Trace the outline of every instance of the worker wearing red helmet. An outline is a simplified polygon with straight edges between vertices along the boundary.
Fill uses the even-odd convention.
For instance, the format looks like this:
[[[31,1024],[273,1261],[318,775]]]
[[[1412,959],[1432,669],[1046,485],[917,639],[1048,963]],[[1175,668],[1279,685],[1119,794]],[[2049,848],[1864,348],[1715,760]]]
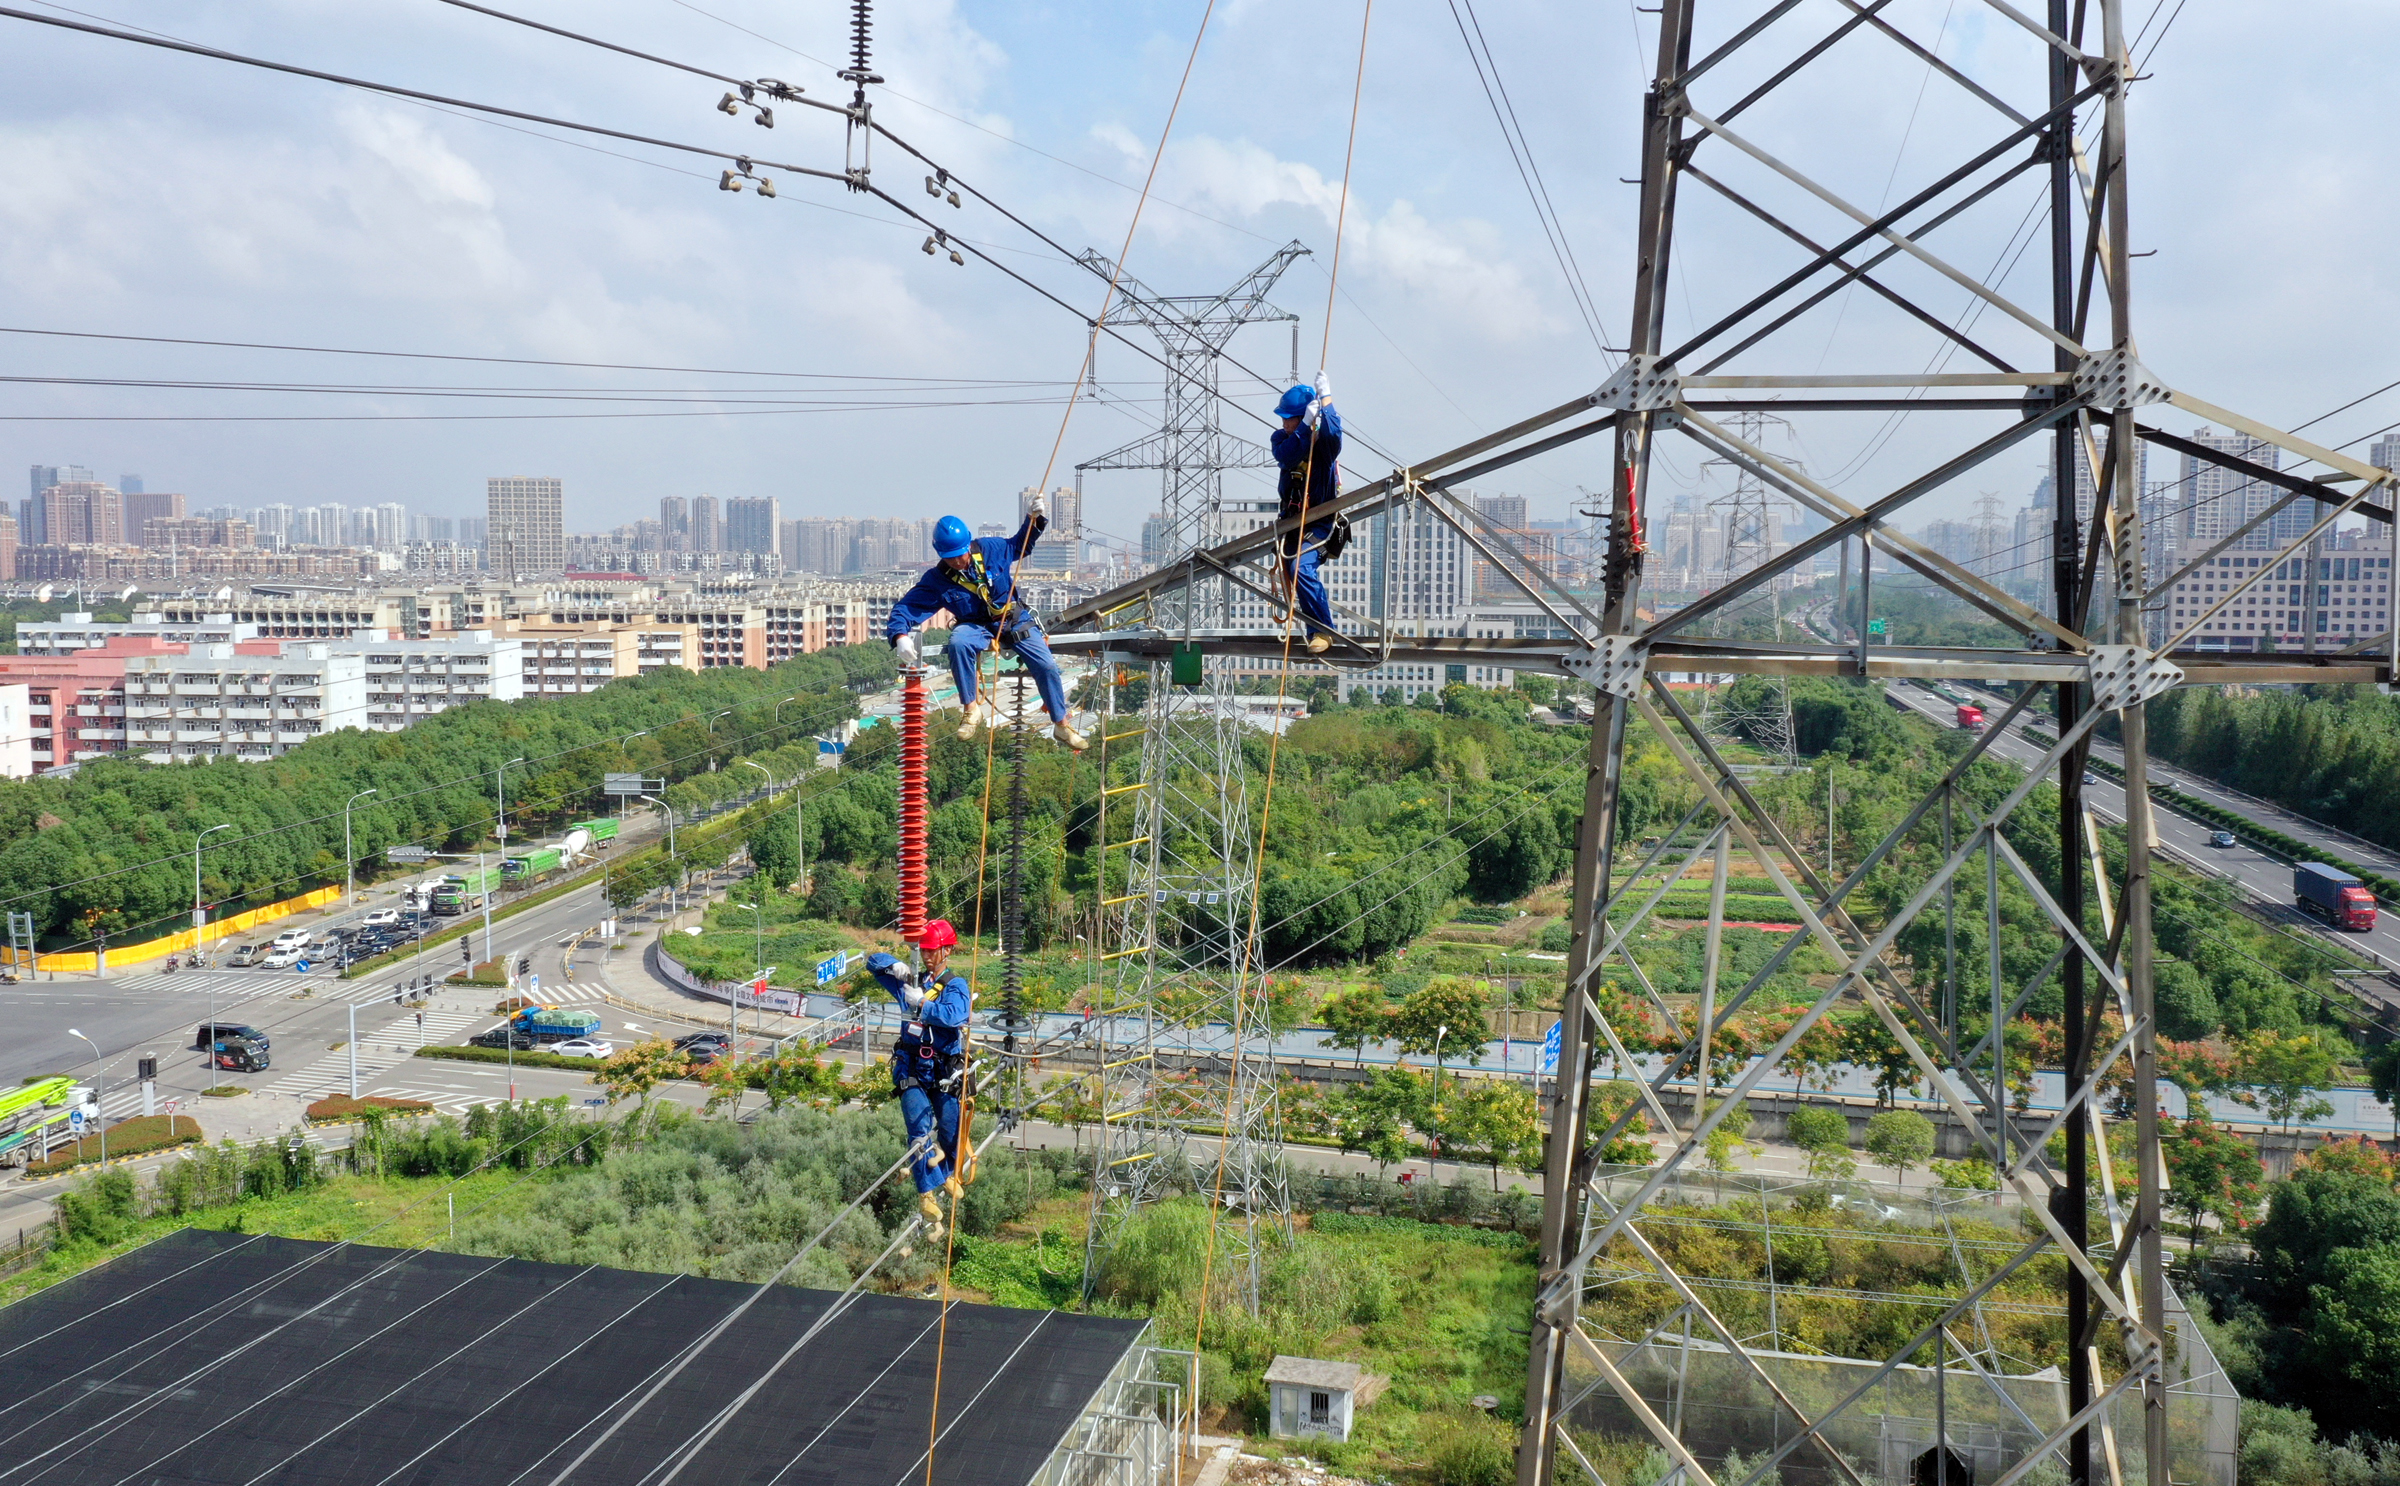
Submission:
[[[901,1008],[904,1022],[891,1058],[894,1084],[912,1145],[933,1132],[935,1139],[916,1156],[914,1172],[928,1238],[940,1239],[945,1224],[936,1193],[947,1190],[955,1202],[963,1190],[959,1174],[960,1101],[965,1069],[965,1031],[971,1015],[972,991],[964,977],[946,973],[947,958],[957,942],[956,930],[947,920],[928,921],[918,937],[922,970],[915,970],[895,956],[879,952],[868,955],[865,964]]]

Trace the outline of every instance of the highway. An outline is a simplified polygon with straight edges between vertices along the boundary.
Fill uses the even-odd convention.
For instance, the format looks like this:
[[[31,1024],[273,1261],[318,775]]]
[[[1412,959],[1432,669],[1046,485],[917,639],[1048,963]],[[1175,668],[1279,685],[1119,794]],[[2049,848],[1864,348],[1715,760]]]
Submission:
[[[2374,929],[2365,933],[2335,929],[2293,906],[2291,866],[2251,846],[2212,847],[2208,841],[2215,828],[2161,805],[2153,812],[2160,845],[2171,860],[2237,884],[2256,901],[2262,916],[2285,931],[2316,938],[2390,970],[2400,967],[2400,913],[2380,912]],[[2168,784],[2297,838],[2323,840],[2326,849],[2368,867],[2386,864],[2400,876],[2400,862],[2391,854],[2324,827],[2153,761],[2152,773],[2160,784]],[[2047,751],[2023,734],[2029,719],[2048,732],[2054,730],[2054,718],[2025,716],[1989,745],[1990,755],[2030,768]],[[2107,774],[2094,770],[2083,794],[2094,815],[2119,826],[2126,816],[2123,786]],[[1889,693],[1938,726],[1955,727],[1955,706],[1915,684],[1892,683]],[[2360,990],[2387,1006],[2400,1006],[2400,990],[2380,976],[2360,976]],[[2008,705],[2007,698],[1975,687],[1949,683],[1984,706],[1988,718],[1998,718]],[[2093,754],[2121,768],[2122,752],[2115,744],[2094,740]]]

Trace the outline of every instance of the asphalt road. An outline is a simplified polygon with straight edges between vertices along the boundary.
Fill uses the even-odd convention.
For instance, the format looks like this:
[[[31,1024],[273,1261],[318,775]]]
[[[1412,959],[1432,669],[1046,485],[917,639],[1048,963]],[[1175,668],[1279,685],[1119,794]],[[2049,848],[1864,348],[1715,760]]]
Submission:
[[[2381,913],[2371,932],[2339,931],[2293,906],[2291,866],[2250,846],[2214,847],[2208,841],[2215,827],[2190,819],[2161,804],[2153,813],[2161,848],[2183,864],[2238,884],[2259,903],[2263,916],[2287,932],[2306,935],[2363,956],[2389,970],[2400,966],[2400,914]],[[2302,839],[2322,839],[2326,849],[2370,866],[2391,863],[2400,868],[2393,854],[2249,797],[2221,789],[2193,775],[2152,762],[2157,781],[2191,793],[2271,828]],[[2120,826],[2125,818],[2125,792],[2117,780],[2095,770],[2083,793],[2095,816]],[[1955,726],[1955,706],[1914,684],[1892,683],[1890,693],[1939,726]],[[2023,735],[2027,719],[2022,718],[1988,748],[1991,755],[2028,767],[2038,762],[2046,751]],[[2378,977],[2361,977],[2361,989],[2385,1004],[2400,1004],[2400,990]],[[2006,699],[1968,685],[1956,689],[1981,701],[1988,717],[1997,718],[2007,705]],[[2123,755],[2116,745],[2095,741],[2094,754],[2119,765]],[[2054,720],[2044,717],[2038,721],[2047,732]]]

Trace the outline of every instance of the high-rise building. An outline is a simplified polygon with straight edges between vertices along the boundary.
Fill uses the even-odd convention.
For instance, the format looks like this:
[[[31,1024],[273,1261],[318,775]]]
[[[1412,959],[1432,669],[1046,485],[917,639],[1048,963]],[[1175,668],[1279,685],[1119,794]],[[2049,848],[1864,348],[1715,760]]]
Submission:
[[[2192,455],[2184,456],[2181,486],[2169,492],[2171,530],[2177,535],[2220,541],[2282,499],[2281,491],[2238,470]],[[2237,548],[2250,551],[2279,549],[2300,538],[2319,516],[2312,501],[2294,501],[2238,541]],[[2275,445],[2238,433],[2219,434],[2202,427],[2191,435],[2192,442],[2267,469],[2279,469],[2281,452]]]
[[[116,488],[94,480],[74,480],[52,484],[31,504],[49,545],[124,545],[127,539],[123,496]]]
[[[126,474],[121,476],[117,487],[128,496],[147,493],[143,478],[140,474]]]
[[[187,516],[185,495],[179,493],[159,492],[153,493],[142,490],[137,477],[127,477],[136,480],[132,488],[120,487],[124,500],[124,521],[126,529],[137,541],[152,519],[179,519]]]
[[[1050,491],[1047,502],[1048,526],[1028,560],[1029,570],[1062,573],[1081,565],[1082,556],[1081,508],[1079,494],[1073,487],[1063,486]],[[1038,487],[1026,487],[1019,492],[1018,502],[1020,522],[1038,494]]]
[[[1173,522],[1166,512],[1154,512],[1144,519],[1141,536],[1142,561],[1146,568],[1155,568],[1164,563],[1171,554],[1167,550],[1173,531]]]
[[[16,575],[16,556],[18,545],[19,524],[14,517],[0,510],[0,581],[13,581]]]
[[[29,496],[21,511],[20,534],[27,545],[47,543],[51,539],[43,522],[40,499],[49,487],[63,483],[94,482],[98,479],[90,469],[79,466],[31,466]]]
[[[690,550],[690,507],[687,498],[679,496],[661,497],[659,505],[659,523],[665,545],[659,550],[672,551]]]
[[[491,570],[512,582],[524,576],[557,574],[565,568],[563,521],[563,481],[555,477],[494,477],[487,480],[488,546]]]
[[[737,498],[726,501],[723,551],[773,555],[779,551],[780,530],[779,503],[776,498]]]
[[[697,553],[727,551],[718,498],[704,494],[692,499],[690,511],[690,540],[687,550]]]

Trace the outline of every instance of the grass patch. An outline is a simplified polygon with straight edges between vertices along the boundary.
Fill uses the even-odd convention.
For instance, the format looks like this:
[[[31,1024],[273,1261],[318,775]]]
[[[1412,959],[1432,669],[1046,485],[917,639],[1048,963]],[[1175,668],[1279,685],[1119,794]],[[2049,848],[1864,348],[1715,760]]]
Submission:
[[[105,1136],[95,1133],[58,1149],[46,1160],[26,1164],[27,1176],[52,1176],[84,1163],[101,1161],[104,1145],[108,1159],[148,1153],[195,1142],[203,1138],[198,1123],[189,1116],[150,1115],[130,1118],[108,1128]]]
[[[236,1097],[248,1092],[246,1086],[227,1084],[208,1087],[201,1091],[203,1097],[224,1098]]]

